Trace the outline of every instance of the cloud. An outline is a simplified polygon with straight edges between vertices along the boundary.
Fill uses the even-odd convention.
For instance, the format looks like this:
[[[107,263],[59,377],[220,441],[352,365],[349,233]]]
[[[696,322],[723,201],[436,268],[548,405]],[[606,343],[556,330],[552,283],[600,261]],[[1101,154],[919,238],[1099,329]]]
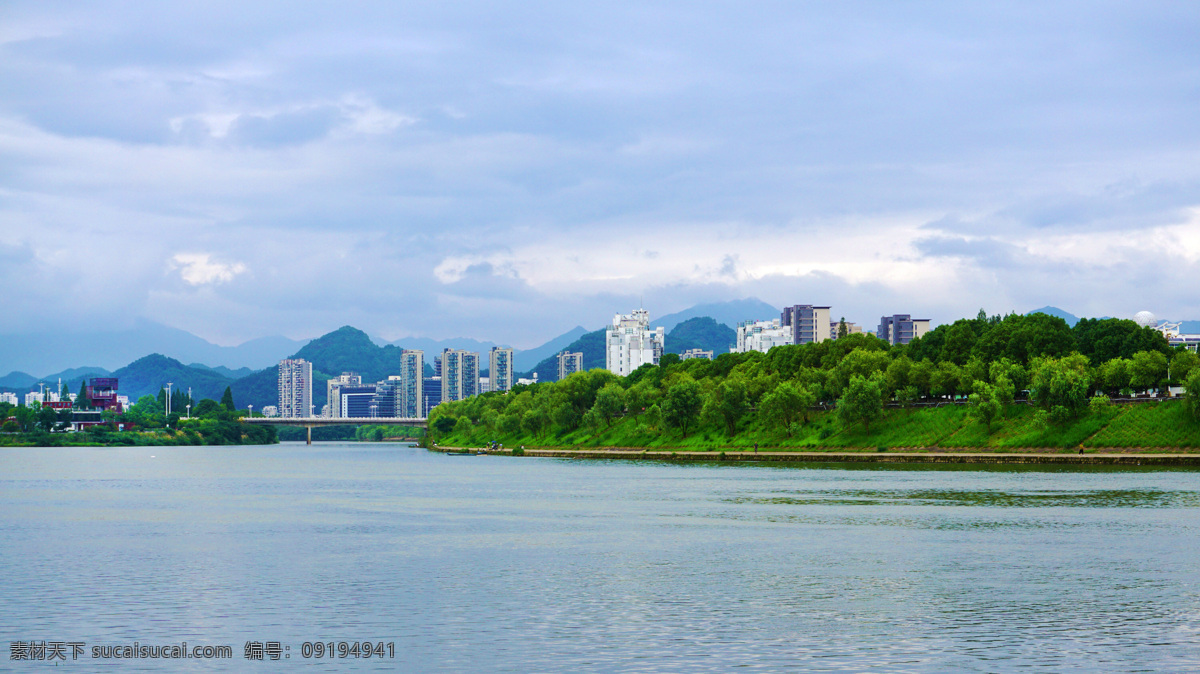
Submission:
[[[246,266],[240,262],[223,263],[213,260],[211,255],[207,253],[178,253],[171,258],[170,269],[179,272],[180,277],[191,286],[198,286],[225,283],[232,281],[234,277],[246,271]]]
[[[232,343],[277,332],[305,338],[350,322],[379,335],[471,336],[528,345],[577,324],[598,325],[643,295],[658,315],[694,304],[757,295],[771,303],[827,302],[867,326],[879,315],[905,310],[939,319],[1053,304],[1081,313],[1116,315],[1153,297],[1157,314],[1200,319],[1198,301],[1186,292],[1200,262],[1200,136],[1197,9],[1064,3],[1023,9],[957,3],[800,6],[616,2],[586,9],[551,3],[516,6],[362,3],[351,13],[318,4],[213,2],[113,13],[107,3],[83,0],[69,10],[16,2],[0,29],[0,157],[0,224],[9,290],[24,322],[84,320],[96,315],[145,316]],[[97,260],[119,260],[118,293],[88,275]]]

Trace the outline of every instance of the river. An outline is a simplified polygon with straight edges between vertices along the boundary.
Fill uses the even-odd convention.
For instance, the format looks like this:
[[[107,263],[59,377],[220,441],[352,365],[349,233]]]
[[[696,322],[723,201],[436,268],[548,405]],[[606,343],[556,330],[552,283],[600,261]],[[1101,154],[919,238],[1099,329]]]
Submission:
[[[1190,671],[1200,670],[1200,472],[1193,470],[972,466],[693,464],[441,455],[402,444],[286,444],[264,447],[0,449],[0,635],[6,642],[71,642],[87,644],[74,668],[137,671],[231,671],[245,669],[245,643],[281,643],[283,663],[261,663],[256,671],[289,671],[299,661],[318,671],[726,671],[730,670],[859,672]],[[89,659],[93,645],[183,643],[232,645],[232,660]],[[305,659],[303,643],[364,641],[394,643],[394,657]],[[33,671],[37,664],[4,658],[14,671]]]

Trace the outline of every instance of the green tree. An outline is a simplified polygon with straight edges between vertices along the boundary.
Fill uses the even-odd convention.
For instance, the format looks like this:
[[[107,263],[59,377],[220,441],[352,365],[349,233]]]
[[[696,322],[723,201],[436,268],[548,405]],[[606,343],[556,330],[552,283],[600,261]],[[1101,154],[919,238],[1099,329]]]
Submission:
[[[230,386],[227,386],[222,396],[220,403],[225,409],[231,412],[236,411],[232,391]],[[306,410],[303,412],[307,415],[308,411]]]
[[[1110,394],[1117,395],[1131,386],[1131,370],[1132,362],[1128,359],[1117,357],[1102,363],[1098,369],[1097,375],[1098,381]]]
[[[546,411],[540,407],[536,407],[525,412],[521,420],[522,427],[526,432],[535,437],[540,437],[544,434],[545,430],[550,424],[550,418]]]
[[[853,376],[838,402],[836,412],[839,419],[846,426],[861,422],[869,434],[870,430],[870,423],[882,417],[883,411],[883,387],[882,376],[878,374],[869,378],[858,375]]]
[[[702,408],[702,399],[699,385],[691,377],[685,376],[668,388],[661,407],[661,411],[664,422],[673,427],[679,428],[685,438],[697,418]]]
[[[74,407],[83,410],[90,409],[92,405],[90,400],[87,395],[86,379],[85,381],[81,381],[80,388],[75,401],[74,402]]]
[[[739,378],[731,378],[722,382],[711,390],[705,398],[704,407],[707,415],[718,419],[723,422],[727,435],[731,437],[736,434],[737,424],[749,409],[747,387],[744,381]]]
[[[846,324],[844,315],[839,321],[837,329],[837,338],[840,339],[845,337],[849,334],[847,325]]]
[[[1077,417],[1087,403],[1092,377],[1087,358],[1080,354],[1073,354],[1063,358],[1037,358],[1032,363],[1031,393],[1040,406],[1051,412],[1051,417],[1058,420],[1064,415]],[[1056,412],[1056,408],[1062,408],[1063,412]]]
[[[783,382],[770,392],[764,396],[759,406],[759,414],[769,423],[783,428],[788,436],[792,435],[794,424],[816,400],[816,396],[811,390],[796,385],[791,382]]]
[[[1200,368],[1193,368],[1185,381],[1185,403],[1193,418],[1200,421]]]
[[[54,431],[58,420],[57,412],[54,408],[47,406],[43,406],[36,412],[37,426],[48,433]]]
[[[1133,388],[1144,391],[1153,388],[1158,389],[1166,378],[1168,361],[1165,355],[1156,351],[1142,351],[1135,354],[1131,360],[1130,374],[1131,384]]]
[[[972,410],[972,414],[985,423],[988,435],[992,433],[992,421],[1003,412],[1003,406],[993,386],[981,381],[975,381],[973,387],[973,393],[970,394],[969,399]]]
[[[596,393],[595,402],[591,409],[591,413],[595,415],[596,420],[603,423],[606,427],[611,425],[612,419],[623,412],[625,405],[625,390],[617,382],[612,382],[605,385]]]
[[[1182,382],[1187,380],[1192,370],[1200,366],[1200,356],[1195,352],[1184,349],[1175,353],[1171,359],[1170,364],[1170,379],[1177,382]]]

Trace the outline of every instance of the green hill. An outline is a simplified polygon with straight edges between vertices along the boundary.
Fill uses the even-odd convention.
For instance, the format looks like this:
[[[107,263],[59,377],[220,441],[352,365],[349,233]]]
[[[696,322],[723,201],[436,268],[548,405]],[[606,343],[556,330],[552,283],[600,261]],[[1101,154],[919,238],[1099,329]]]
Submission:
[[[143,395],[155,395],[169,382],[173,382],[176,390],[186,390],[191,387],[193,399],[197,400],[208,398],[215,400],[220,399],[226,387],[231,385],[233,381],[211,370],[189,367],[174,359],[158,354],[153,354],[137,360],[130,364],[113,372],[112,376],[118,378],[119,391],[133,402]],[[244,403],[234,398],[238,405],[244,407]]]
[[[605,328],[596,331],[587,333],[577,339],[564,348],[564,352],[583,352],[583,369],[586,370],[605,367]],[[556,381],[558,377],[558,368],[557,353],[542,360],[532,371],[521,376],[531,376],[535,371],[538,375],[538,381]]]
[[[688,319],[676,325],[667,335],[665,341],[665,352],[679,354],[689,349],[698,348],[708,351],[713,351],[714,357],[729,352],[729,347],[736,345],[737,331],[706,316]]]

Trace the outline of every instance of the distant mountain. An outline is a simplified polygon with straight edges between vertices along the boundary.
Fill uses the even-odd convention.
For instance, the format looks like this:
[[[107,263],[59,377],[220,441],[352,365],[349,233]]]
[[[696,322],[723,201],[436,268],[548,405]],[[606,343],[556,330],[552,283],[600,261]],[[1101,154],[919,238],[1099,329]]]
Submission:
[[[245,367],[234,370],[223,366],[212,367],[201,363],[190,363],[188,367],[200,369],[206,369],[214,371],[223,376],[232,380],[238,379],[254,373],[251,368]]]
[[[587,330],[580,326],[576,327],[565,333],[548,341],[540,346],[525,350],[515,351],[513,360],[515,371],[528,371],[534,369],[538,363],[548,357],[555,356],[569,345],[587,333]]]
[[[736,345],[737,335],[735,330],[708,317],[704,316],[689,319],[678,324],[665,336],[665,352],[680,354],[689,349],[698,348],[713,352],[714,358],[723,353],[728,353],[730,347]]]
[[[486,353],[494,346],[500,346],[500,344],[488,341],[481,341],[469,338],[454,338],[442,340],[436,340],[429,338],[421,338],[411,337],[393,341],[388,345],[405,349],[423,350],[426,363],[432,364],[435,358],[446,348],[466,350],[481,353],[481,363],[486,362]]]
[[[780,317],[781,308],[766,303],[756,298],[747,298],[727,302],[700,304],[679,312],[663,316],[651,322],[652,327],[663,326],[668,333],[678,324],[689,319],[699,317],[711,317],[717,322],[734,329],[739,322],[750,320],[766,320]]]
[[[0,378],[0,390],[15,391],[19,390],[23,391],[27,391],[31,388],[37,388],[38,381],[44,381],[37,378],[24,372],[14,371]]]
[[[583,353],[583,369],[604,368],[606,364],[605,351],[605,328],[596,331],[586,333],[561,349],[556,350],[554,354],[542,360],[529,372],[522,373],[522,376],[531,376],[533,372],[537,372],[539,382],[556,381],[558,377],[558,368],[557,353],[562,351]]]
[[[268,337],[252,340],[235,347],[218,346],[185,331],[141,319],[130,329],[117,331],[81,330],[72,332],[54,331],[39,333],[0,335],[0,372],[14,370],[29,372],[54,372],[83,363],[95,363],[99,368],[116,369],[148,353],[159,353],[186,362],[201,362],[214,366],[263,368],[294,352],[306,342],[280,337]]]
[[[157,353],[139,359],[113,372],[112,376],[118,378],[118,390],[120,394],[129,396],[131,403],[144,395],[157,395],[159,390],[168,382],[173,382],[173,389],[187,390],[191,389],[193,398],[197,400],[207,398],[219,400],[227,386],[231,385],[232,380],[206,368],[195,368],[187,366],[176,360]]]
[[[1065,320],[1069,326],[1073,327],[1079,320],[1077,316],[1056,307],[1050,306],[1047,306],[1027,312],[1027,314],[1041,313],[1061,318]]]
[[[306,359],[313,364],[313,410],[319,414],[327,399],[326,382],[344,372],[354,372],[360,375],[365,383],[374,383],[399,373],[401,347],[393,344],[379,346],[366,333],[351,326],[344,326],[306,344],[290,357]],[[260,407],[278,404],[278,372],[276,367],[269,367],[235,380],[232,387],[235,403],[242,408],[249,404]],[[424,370],[425,376],[432,376],[432,368],[426,363]],[[441,349],[434,353],[426,353],[427,361]]]
[[[48,382],[60,379],[66,381],[76,381],[84,378],[101,377],[109,376],[111,372],[105,368],[92,366],[70,368],[60,372],[47,375],[40,380]]]

